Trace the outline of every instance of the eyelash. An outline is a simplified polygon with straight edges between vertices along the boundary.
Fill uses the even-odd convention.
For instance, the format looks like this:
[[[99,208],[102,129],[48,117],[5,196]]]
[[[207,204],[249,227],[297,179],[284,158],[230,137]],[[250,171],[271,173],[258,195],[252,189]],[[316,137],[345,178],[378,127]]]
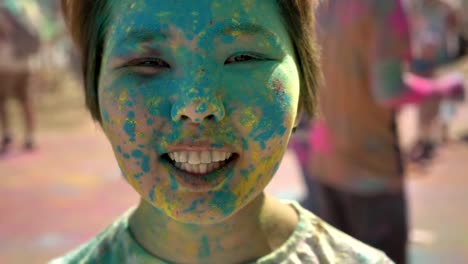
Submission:
[[[157,58],[143,58],[139,59],[131,60],[127,65],[127,66],[136,67],[147,67],[156,68],[154,67],[161,68],[170,68],[170,66],[168,63],[161,59]]]
[[[159,58],[149,57],[147,58],[140,58],[129,61],[125,66],[134,68],[138,71],[143,74],[150,75],[155,74],[164,69],[169,69],[172,67],[168,63]],[[240,54],[235,54],[229,57],[225,60],[224,65],[227,65],[235,63],[245,63],[251,61],[262,61],[266,59],[260,55],[251,53],[238,53]]]
[[[236,54],[229,57],[224,63],[224,65],[235,63],[241,63],[251,61],[261,61],[265,60],[265,58],[257,54],[249,53],[242,53],[240,54]],[[238,58],[242,58],[238,60],[237,61]]]
[[[158,74],[165,69],[169,69],[171,68],[169,64],[163,60],[159,58],[150,57],[140,58],[131,60],[123,66],[128,67],[134,72],[140,75],[145,76],[152,76]]]

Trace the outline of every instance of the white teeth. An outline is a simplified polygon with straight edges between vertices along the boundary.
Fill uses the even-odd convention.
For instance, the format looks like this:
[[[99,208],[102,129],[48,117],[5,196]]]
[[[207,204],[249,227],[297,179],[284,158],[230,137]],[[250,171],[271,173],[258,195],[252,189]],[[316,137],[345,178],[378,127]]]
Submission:
[[[220,168],[221,166],[225,164],[225,162],[215,162],[208,164],[194,164],[177,162],[176,161],[175,165],[178,169],[186,171],[192,173],[200,174],[204,174],[209,173]]]
[[[199,167],[199,173],[201,174],[205,174],[207,171],[207,164],[200,164]]]
[[[184,151],[180,152],[175,152],[179,154],[179,159],[177,160],[176,158],[176,161],[181,162],[187,162],[188,160],[188,152]]]
[[[213,151],[181,151],[179,152],[174,152],[168,153],[168,156],[175,162],[175,166],[179,169],[186,171],[190,173],[201,174],[206,174],[218,169],[225,164],[227,159],[228,159],[233,155],[229,152]]]
[[[195,173],[201,173],[200,166],[201,165],[192,165]]]
[[[208,164],[214,162],[223,161],[229,159],[233,154],[229,152],[211,151],[181,151],[179,152],[174,152],[168,153],[169,156],[173,161],[178,162],[194,164]]]
[[[215,151],[213,151],[212,154],[212,161],[219,161],[223,160],[221,156],[221,152]]]
[[[200,152],[190,151],[192,152],[187,152],[189,153],[188,158],[188,162],[191,164],[200,164]]]
[[[217,169],[226,164],[225,163],[224,161],[222,162],[215,162],[208,164],[199,164],[179,163],[180,162],[175,163],[175,166],[179,169],[183,170],[190,173],[199,174],[206,174],[212,172]]]
[[[201,163],[205,163],[206,164],[211,163],[211,155],[210,151],[202,151],[200,154],[200,159]]]

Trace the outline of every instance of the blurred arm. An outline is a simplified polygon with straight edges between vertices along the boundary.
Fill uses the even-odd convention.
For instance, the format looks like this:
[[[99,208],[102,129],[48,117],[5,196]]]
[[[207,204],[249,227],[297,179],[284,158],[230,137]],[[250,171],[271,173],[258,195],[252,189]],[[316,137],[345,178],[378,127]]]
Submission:
[[[410,28],[402,4],[400,0],[393,0],[389,1],[375,1],[375,21],[373,33],[374,35],[374,45],[370,55],[371,63],[371,73],[373,92],[376,102],[383,106],[393,108],[399,108],[405,104],[422,102],[426,97],[432,94],[433,84],[429,81],[423,83],[422,89],[411,89],[405,82],[405,77],[404,73],[407,66],[411,59],[410,34]],[[421,84],[421,82],[416,82],[416,84]]]

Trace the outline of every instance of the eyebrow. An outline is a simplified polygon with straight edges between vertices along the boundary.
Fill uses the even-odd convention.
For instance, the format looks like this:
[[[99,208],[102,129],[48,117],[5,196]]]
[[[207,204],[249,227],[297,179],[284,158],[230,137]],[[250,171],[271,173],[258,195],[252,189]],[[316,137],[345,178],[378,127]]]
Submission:
[[[263,35],[269,38],[277,39],[277,35],[268,29],[258,24],[252,23],[239,23],[234,20],[227,23],[220,24],[220,25],[215,27],[215,31],[217,35],[224,35],[229,36],[245,34],[246,35]]]
[[[127,30],[127,34],[117,41],[120,43],[125,43],[130,41],[145,42],[154,41],[163,42],[167,40],[168,36],[167,32],[159,31],[152,30],[147,28],[140,28],[136,29],[131,29]]]
[[[278,41],[278,36],[267,28],[257,24],[253,23],[240,23],[234,20],[226,23],[222,23],[215,26],[213,31],[217,35],[233,36],[242,35],[260,35],[268,38],[273,40]],[[165,31],[158,30],[146,28],[133,28],[128,30],[126,35],[119,39],[118,43],[126,43],[130,41],[143,42],[155,41],[158,42],[163,42],[170,38],[169,32]]]

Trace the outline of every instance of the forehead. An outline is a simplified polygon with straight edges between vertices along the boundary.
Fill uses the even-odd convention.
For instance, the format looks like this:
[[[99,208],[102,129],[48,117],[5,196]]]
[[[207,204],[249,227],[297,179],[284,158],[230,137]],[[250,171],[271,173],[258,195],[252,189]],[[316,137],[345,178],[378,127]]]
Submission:
[[[132,32],[153,31],[164,32],[176,28],[182,31],[187,35],[199,36],[208,32],[219,30],[223,30],[224,24],[230,29],[240,28],[243,31],[253,32],[264,31],[270,31],[279,37],[286,37],[287,32],[276,0],[169,0],[109,0],[112,1],[112,26],[118,31]]]

